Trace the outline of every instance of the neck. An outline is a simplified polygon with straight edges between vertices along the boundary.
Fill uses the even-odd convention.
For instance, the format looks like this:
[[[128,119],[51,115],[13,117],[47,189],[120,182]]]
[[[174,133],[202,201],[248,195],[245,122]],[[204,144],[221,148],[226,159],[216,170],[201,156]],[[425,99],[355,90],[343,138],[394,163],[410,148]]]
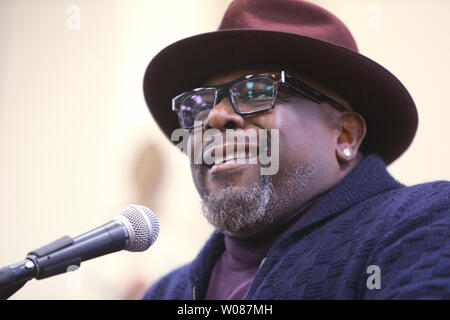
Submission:
[[[365,157],[360,153],[358,152],[357,156],[353,159],[351,161],[339,163],[338,171],[332,172],[325,172],[323,175],[324,179],[326,177],[327,179],[322,180],[322,182],[315,185],[310,188],[301,194],[296,196],[297,202],[292,204],[292,209],[288,212],[293,213],[299,208],[306,205],[314,199],[316,199],[322,196],[327,193],[334,187],[356,167],[361,161]]]

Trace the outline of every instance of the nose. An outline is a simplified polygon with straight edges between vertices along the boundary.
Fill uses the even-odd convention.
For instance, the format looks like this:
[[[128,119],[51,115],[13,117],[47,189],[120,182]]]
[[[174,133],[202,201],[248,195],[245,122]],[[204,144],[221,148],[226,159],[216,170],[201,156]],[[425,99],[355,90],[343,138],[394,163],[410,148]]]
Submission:
[[[228,97],[225,97],[215,106],[211,109],[206,120],[205,119],[204,128],[207,129],[213,128],[221,130],[230,129],[243,129],[245,125],[245,121],[243,117],[235,112]]]

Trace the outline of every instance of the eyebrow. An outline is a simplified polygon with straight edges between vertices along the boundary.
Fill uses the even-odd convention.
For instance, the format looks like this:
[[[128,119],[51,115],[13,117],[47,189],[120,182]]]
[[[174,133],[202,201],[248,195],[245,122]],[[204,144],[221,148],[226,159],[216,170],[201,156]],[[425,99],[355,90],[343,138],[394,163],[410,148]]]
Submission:
[[[208,81],[210,81],[212,77],[211,77],[205,81],[200,82],[200,86],[196,86],[196,88],[200,87],[215,86],[219,86],[233,81],[234,80],[238,79],[247,75],[258,73],[262,73],[271,72],[270,70],[275,69],[272,67],[268,67],[270,68],[258,69],[251,69],[247,70],[245,69],[243,73],[234,77],[230,80],[225,82],[223,82],[216,84],[210,84],[212,83]],[[227,73],[222,73],[215,76],[222,76]]]

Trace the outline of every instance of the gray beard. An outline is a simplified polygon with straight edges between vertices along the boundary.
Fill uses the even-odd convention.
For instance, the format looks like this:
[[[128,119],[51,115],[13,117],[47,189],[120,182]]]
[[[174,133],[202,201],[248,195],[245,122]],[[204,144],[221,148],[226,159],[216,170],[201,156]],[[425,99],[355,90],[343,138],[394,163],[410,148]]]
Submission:
[[[283,184],[278,191],[274,190],[273,183],[273,176],[260,175],[260,179],[256,183],[249,187],[243,188],[231,185],[223,189],[216,195],[202,194],[202,211],[209,223],[215,227],[218,231],[240,237],[244,237],[254,235],[264,230],[273,225],[281,222],[285,219],[292,213],[294,204],[298,195],[306,189],[318,174],[317,167],[311,163],[305,162],[292,168],[286,169]]]

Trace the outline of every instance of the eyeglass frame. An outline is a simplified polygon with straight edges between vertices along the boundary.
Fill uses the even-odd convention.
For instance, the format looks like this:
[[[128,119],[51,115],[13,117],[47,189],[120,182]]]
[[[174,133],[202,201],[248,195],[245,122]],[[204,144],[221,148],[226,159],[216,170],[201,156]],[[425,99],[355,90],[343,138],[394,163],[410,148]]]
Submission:
[[[200,87],[180,94],[172,99],[172,110],[177,113],[180,121],[179,115],[181,104],[186,97],[194,93],[206,90],[214,90],[215,94],[213,105],[210,110],[212,110],[224,97],[228,97],[235,112],[242,116],[255,114],[265,112],[274,108],[276,104],[278,95],[278,89],[281,84],[284,84],[309,98],[311,100],[319,104],[323,102],[328,102],[340,111],[353,111],[350,109],[340,104],[332,98],[322,93],[301,81],[290,75],[283,70],[276,72],[266,72],[246,75],[221,85],[216,86]],[[263,109],[253,111],[243,112],[238,109],[233,100],[232,88],[236,84],[246,80],[262,78],[266,78],[269,77],[274,81],[274,92],[271,106]],[[193,126],[185,129],[189,130],[195,127]]]

